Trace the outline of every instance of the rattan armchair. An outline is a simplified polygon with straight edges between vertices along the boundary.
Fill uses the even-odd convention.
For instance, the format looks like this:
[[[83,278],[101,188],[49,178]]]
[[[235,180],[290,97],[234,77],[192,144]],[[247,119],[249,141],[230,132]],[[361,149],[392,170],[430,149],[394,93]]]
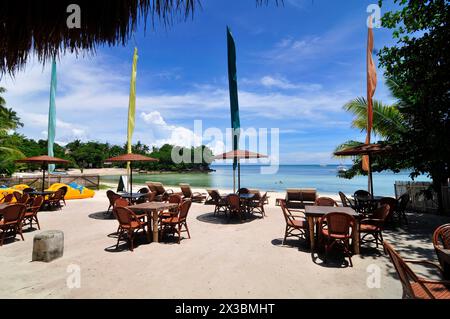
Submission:
[[[25,225],[28,220],[29,229],[30,228],[31,230],[33,222],[36,222],[37,226],[40,231],[40,226],[39,222],[38,217],[37,215],[44,201],[44,200],[43,196],[37,196],[32,199],[33,200],[31,206],[26,211],[24,215],[24,223]]]
[[[444,276],[445,279],[450,280],[450,224],[445,224],[438,227],[435,231],[433,235],[433,242],[436,253],[440,264],[443,270]]]
[[[132,252],[134,249],[134,241],[135,235],[138,231],[142,229],[146,236],[148,242],[150,242],[150,237],[149,230],[145,229],[147,224],[139,219],[135,213],[129,209],[125,207],[121,207],[116,205],[113,210],[113,213],[119,223],[118,236],[116,247],[117,250],[121,239],[126,235],[129,243],[130,249]]]
[[[301,215],[294,215],[291,210],[287,207],[285,199],[280,199],[280,206],[282,210],[284,218],[286,223],[285,232],[282,244],[284,245],[287,238],[290,237],[295,237],[301,239],[307,239],[309,226],[305,216],[303,213],[297,211],[295,212]]]
[[[162,219],[160,225],[160,238],[162,239],[163,235],[169,232],[173,234],[177,233],[178,237],[178,245],[181,241],[181,232],[187,232],[188,238],[191,238],[189,230],[187,223],[187,218],[192,202],[189,198],[180,204],[178,210],[178,214],[169,218]]]
[[[450,299],[450,281],[438,280],[431,280],[417,276],[413,270],[407,264],[415,264],[432,266],[441,271],[440,267],[428,261],[404,260],[394,249],[389,243],[384,242],[384,247],[390,258],[395,268],[402,285],[403,291],[403,299]]]
[[[333,247],[338,243],[342,244],[344,253],[349,259],[349,264],[351,267],[353,266],[351,256],[352,258],[352,253],[350,247],[350,240],[353,236],[353,232],[355,231],[356,221],[354,217],[348,214],[340,212],[331,212],[321,217],[319,221],[319,231],[321,232],[322,238],[325,242],[325,257],[324,261],[327,262],[327,258],[329,253]]]
[[[13,233],[15,239],[17,232],[24,242],[24,238],[22,232],[22,225],[25,212],[26,208],[24,204],[11,204],[4,208],[2,211],[3,218],[0,221],[0,229],[1,233],[0,242],[0,246],[2,246],[5,238],[8,233]]]

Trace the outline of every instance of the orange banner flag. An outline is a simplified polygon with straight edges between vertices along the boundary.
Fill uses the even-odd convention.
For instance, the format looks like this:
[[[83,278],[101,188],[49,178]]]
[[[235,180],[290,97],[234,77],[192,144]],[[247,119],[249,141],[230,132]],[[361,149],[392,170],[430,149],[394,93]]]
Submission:
[[[376,89],[377,83],[377,76],[376,69],[372,54],[374,47],[374,37],[373,33],[372,20],[370,19],[368,31],[367,54],[367,134],[365,143],[370,144],[371,135],[373,123],[373,97]],[[368,171],[370,165],[368,156],[363,156],[362,167],[364,171]]]

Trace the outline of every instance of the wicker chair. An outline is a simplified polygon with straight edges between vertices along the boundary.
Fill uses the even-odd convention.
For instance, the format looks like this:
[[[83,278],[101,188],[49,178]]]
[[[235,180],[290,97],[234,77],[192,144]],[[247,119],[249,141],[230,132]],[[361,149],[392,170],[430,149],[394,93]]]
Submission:
[[[115,206],[113,210],[113,213],[119,223],[118,234],[118,238],[116,246],[116,249],[118,249],[119,243],[121,238],[125,235],[127,235],[131,251],[135,250],[134,249],[134,240],[135,234],[138,230],[142,229],[146,236],[148,242],[150,242],[149,230],[146,230],[145,228],[147,224],[139,219],[135,213],[129,209],[125,207]]]
[[[257,213],[261,214],[262,219],[263,218],[266,216],[264,205],[266,205],[267,201],[267,192],[262,196],[260,196],[260,197],[249,202],[248,205],[251,210],[251,212],[252,214]]]
[[[64,205],[65,207],[66,205],[65,196],[66,196],[68,189],[68,187],[67,186],[63,186],[58,189],[62,190],[61,202],[62,201]]]
[[[167,201],[168,197],[172,194],[174,194],[174,192],[172,189],[168,189],[166,190],[163,184],[159,182],[153,182],[152,184],[156,192],[156,198],[161,201]]]
[[[0,246],[2,246],[7,233],[13,232],[15,238],[18,232],[24,242],[24,238],[22,232],[22,225],[25,212],[26,208],[24,204],[12,204],[2,209],[2,213],[3,217],[0,221],[0,229],[1,233],[0,242]]]
[[[205,204],[210,205],[215,205],[214,214],[214,215],[218,214],[222,211],[226,216],[227,212],[227,205],[226,198],[225,196],[221,196],[218,190],[207,190],[209,197],[205,202]]]
[[[26,206],[28,205],[28,202],[30,198],[29,194],[25,193],[17,200],[18,205],[19,204],[22,204]]]
[[[37,196],[32,199],[33,201],[31,205],[26,211],[24,215],[24,223],[25,225],[27,220],[28,222],[30,230],[32,228],[33,220],[37,225],[39,230],[40,230],[40,226],[39,222],[38,217],[37,215],[44,201],[44,200],[43,196]]]
[[[390,258],[395,268],[402,285],[403,291],[403,298],[423,299],[450,299],[450,288],[449,290],[450,281],[429,280],[424,278],[418,277],[408,265],[408,263],[413,264],[426,265],[436,267],[440,272],[440,267],[428,261],[404,260],[393,248],[390,244],[384,241],[384,247]]]
[[[450,224],[446,224],[438,227],[435,231],[433,235],[433,242],[436,253],[440,264],[443,270],[444,276],[445,279],[450,280]]]
[[[353,266],[351,257],[352,253],[350,247],[350,240],[353,236],[353,232],[355,231],[356,221],[354,217],[348,214],[340,212],[331,212],[321,217],[319,223],[319,227],[322,237],[325,242],[325,262],[327,262],[327,257],[329,252],[333,247],[337,243],[341,243],[343,247],[344,254],[349,258],[349,263],[351,267]]]
[[[20,202],[19,201],[22,196],[22,193],[20,192],[15,191],[11,194],[13,194],[13,196],[16,200],[16,202]]]
[[[383,197],[379,202],[379,204],[380,206],[385,205],[389,205],[390,209],[388,219],[385,221],[388,223],[392,223],[396,208],[397,208],[397,201],[395,198],[389,197]]]
[[[397,202],[395,213],[395,216],[400,223],[403,219],[407,225],[408,222],[406,214],[408,204],[410,200],[410,197],[408,193],[404,193],[404,194],[400,196]]]
[[[191,238],[188,227],[187,222],[187,218],[192,202],[189,198],[180,204],[178,211],[178,215],[168,218],[161,220],[160,233],[160,237],[162,240],[163,235],[168,232],[173,233],[171,234],[177,233],[178,237],[178,244],[180,244],[181,238],[181,232],[187,232],[188,238]],[[182,230],[184,226],[185,230]]]
[[[53,193],[54,194],[49,195],[47,199],[44,200],[44,205],[45,205],[49,208],[63,209],[62,208],[61,202],[63,197],[64,192],[61,188],[57,190]]]
[[[315,201],[315,205],[318,206],[339,207],[338,206],[337,202],[333,199],[328,197],[318,197]]]
[[[14,198],[14,196],[11,192],[10,194],[7,194],[3,197],[2,202],[3,203],[11,203]]]
[[[343,192],[339,192],[339,194],[342,204],[343,207],[350,207],[354,209],[354,203],[352,203],[352,202]]]
[[[107,197],[109,201],[109,206],[105,214],[109,214],[111,210],[114,206],[115,203],[117,199],[121,198],[121,196],[113,191],[112,190],[108,190],[106,193]]]
[[[231,218],[233,215],[237,215],[242,222],[243,217],[244,218],[245,218],[244,214],[245,212],[242,206],[241,207],[241,203],[239,195],[235,194],[231,194],[226,197],[227,210]]]
[[[370,218],[365,218],[360,221],[360,245],[363,243],[369,243],[375,241],[377,249],[380,242],[382,245],[384,241],[382,233],[384,229],[385,224],[390,217],[392,211],[389,205],[385,204],[376,209],[373,213]],[[375,239],[373,240],[366,240],[365,238],[370,235]]]
[[[294,215],[289,208],[287,208],[286,202],[283,198],[280,201],[280,206],[282,210],[286,222],[285,233],[284,238],[282,244],[284,245],[287,238],[290,237],[296,237],[300,239],[306,239],[308,235],[308,223],[304,214],[298,215]]]
[[[167,198],[167,202],[171,204],[175,204],[179,205],[175,208],[173,208],[169,209],[169,212],[160,212],[159,217],[160,220],[171,217],[179,212],[179,207],[183,201],[183,199],[181,195],[177,194],[172,194]]]

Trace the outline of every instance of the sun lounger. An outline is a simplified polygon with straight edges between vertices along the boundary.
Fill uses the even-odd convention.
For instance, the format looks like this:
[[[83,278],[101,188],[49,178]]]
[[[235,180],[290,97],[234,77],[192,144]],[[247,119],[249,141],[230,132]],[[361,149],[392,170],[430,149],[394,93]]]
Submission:
[[[285,198],[286,202],[286,207],[292,209],[304,209],[306,205],[314,205],[317,197],[317,193],[316,189],[310,188],[302,188],[300,189],[287,189]],[[279,205],[281,199],[277,199],[275,204]]]
[[[192,192],[192,190],[189,184],[183,183],[181,183],[179,184],[184,197],[184,199],[191,199],[192,202],[203,202],[206,198],[206,194],[201,193],[197,192]]]

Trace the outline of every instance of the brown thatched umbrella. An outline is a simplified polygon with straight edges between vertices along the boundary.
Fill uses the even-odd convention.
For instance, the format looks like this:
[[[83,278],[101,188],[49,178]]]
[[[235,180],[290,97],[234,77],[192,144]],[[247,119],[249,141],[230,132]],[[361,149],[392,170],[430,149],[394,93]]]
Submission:
[[[160,160],[138,154],[129,153],[131,154],[125,154],[115,157],[107,159],[104,161],[105,163],[114,162],[129,162],[130,164],[130,193],[132,193],[132,177],[133,179],[132,170],[132,162],[155,162]]]
[[[238,189],[240,189],[240,159],[252,159],[263,158],[267,158],[268,156],[261,154],[244,150],[235,150],[224,153],[213,157],[215,160],[236,159],[238,160]],[[233,180],[233,190],[235,193],[235,180]]]
[[[70,162],[66,160],[54,157],[52,157],[45,155],[41,155],[43,156],[38,156],[17,160],[14,162],[19,163],[40,164],[42,164],[43,178],[42,188],[42,192],[44,191],[45,187],[45,173],[47,168],[49,164],[69,164]]]
[[[392,152],[393,150],[392,146],[388,145],[376,144],[363,144],[357,146],[348,148],[334,153],[334,155],[339,156],[350,156],[367,155],[369,158],[369,163],[371,163],[370,158],[374,155]],[[368,176],[369,174],[370,192],[373,197],[373,185],[372,170],[369,165]]]
[[[0,74],[7,72],[13,73],[25,65],[29,56],[35,54],[41,62],[47,61],[62,52],[68,51],[77,53],[82,50],[94,51],[97,46],[106,45],[112,46],[120,44],[125,45],[136,29],[139,19],[145,23],[149,20],[153,24],[159,20],[165,25],[170,24],[176,16],[183,16],[187,18],[193,11],[199,0],[82,0],[75,1],[67,0],[49,1],[45,0],[24,0],[20,1],[0,1]],[[67,22],[72,12],[67,13],[69,4],[77,4],[80,9],[80,28],[69,28]]]

